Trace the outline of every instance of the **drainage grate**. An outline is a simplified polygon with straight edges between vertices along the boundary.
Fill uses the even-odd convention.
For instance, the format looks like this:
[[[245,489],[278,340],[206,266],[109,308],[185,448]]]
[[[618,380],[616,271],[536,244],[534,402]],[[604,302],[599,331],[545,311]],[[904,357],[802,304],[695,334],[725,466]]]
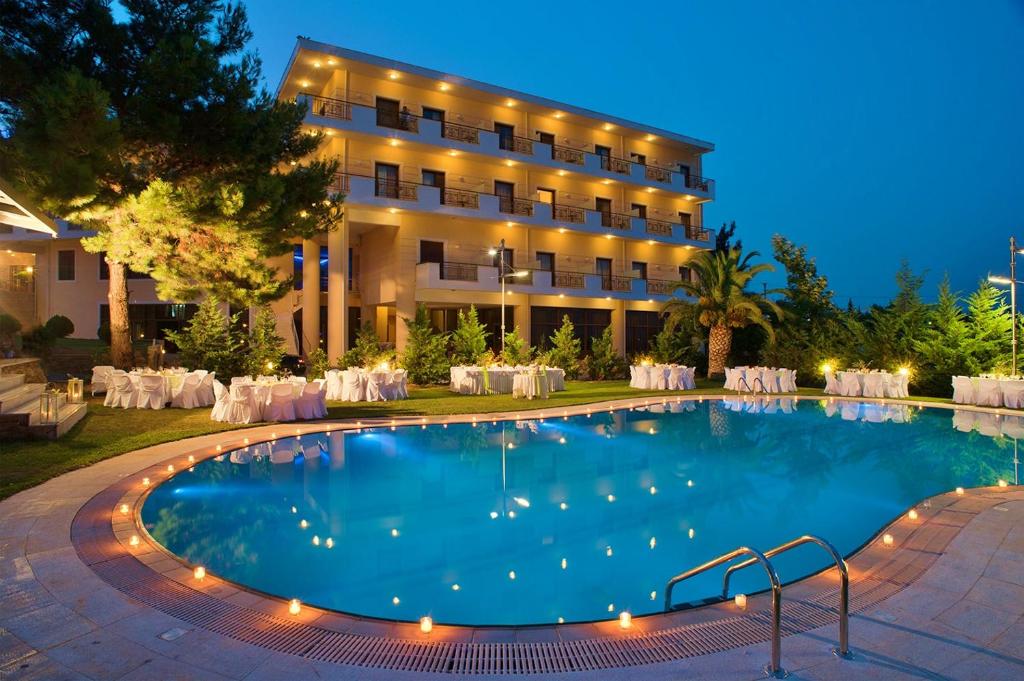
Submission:
[[[669,662],[769,641],[770,613],[763,611],[621,637],[546,642],[482,643],[423,641],[345,633],[293,621],[232,604],[169,579],[127,554],[114,537],[109,511],[127,489],[117,485],[100,493],[79,510],[72,525],[72,539],[81,560],[109,585],[147,605],[187,623],[239,641],[316,661],[393,670],[455,674],[525,674],[586,671]],[[838,594],[829,590],[806,600],[783,600],[783,634],[788,636],[837,622]],[[926,567],[906,567],[882,579],[866,574],[851,583],[851,613],[867,609],[894,595],[923,573]]]

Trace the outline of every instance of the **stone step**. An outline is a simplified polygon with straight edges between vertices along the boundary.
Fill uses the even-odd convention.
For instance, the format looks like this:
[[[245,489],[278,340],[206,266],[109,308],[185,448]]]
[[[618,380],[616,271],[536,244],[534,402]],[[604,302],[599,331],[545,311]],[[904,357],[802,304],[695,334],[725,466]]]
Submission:
[[[39,410],[37,405],[32,411],[13,414],[0,414],[0,439],[55,439],[61,437],[74,427],[87,414],[87,403],[64,404],[59,408],[57,424],[39,424]]]
[[[0,414],[28,411],[34,408],[38,409],[39,398],[45,387],[43,383],[28,383],[0,393]]]
[[[25,379],[24,374],[0,374],[0,394],[20,386],[24,383]]]

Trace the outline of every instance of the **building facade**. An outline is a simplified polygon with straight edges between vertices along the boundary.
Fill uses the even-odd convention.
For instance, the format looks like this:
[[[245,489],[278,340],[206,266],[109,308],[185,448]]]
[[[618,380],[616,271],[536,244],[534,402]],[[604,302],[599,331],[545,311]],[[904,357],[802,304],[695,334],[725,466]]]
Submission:
[[[688,259],[713,245],[713,233],[703,227],[703,205],[714,198],[714,182],[702,176],[702,155],[714,149],[710,143],[522,93],[300,38],[278,89],[278,97],[307,103],[306,126],[327,136],[317,153],[341,162],[333,189],[345,195],[344,217],[337,229],[318,239],[295,244],[293,253],[275,263],[284,274],[295,273],[295,290],[274,305],[280,332],[295,353],[321,345],[333,360],[349,348],[358,326],[372,323],[381,339],[402,349],[407,333],[402,319],[412,317],[418,304],[426,305],[437,328],[453,329],[457,311],[474,304],[497,344],[503,298],[507,331],[516,327],[531,345],[542,346],[569,314],[585,347],[610,324],[619,353],[642,352],[661,324],[658,312],[680,280],[689,277]],[[101,322],[107,296],[100,258],[79,248],[77,233],[62,226],[56,240],[16,233],[0,234],[13,255],[33,257],[35,309],[40,320],[58,312],[73,318],[77,336],[92,337]],[[150,280],[130,280],[133,333],[144,337],[188,318],[192,306],[176,306],[157,300]]]

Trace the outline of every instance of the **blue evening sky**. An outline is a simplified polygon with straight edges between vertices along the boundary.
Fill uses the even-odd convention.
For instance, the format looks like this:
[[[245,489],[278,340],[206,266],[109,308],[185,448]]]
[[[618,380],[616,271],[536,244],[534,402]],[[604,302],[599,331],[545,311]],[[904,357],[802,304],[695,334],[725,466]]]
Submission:
[[[250,19],[269,88],[275,89],[299,35],[556,99],[712,141],[717,147],[705,160],[705,174],[717,180],[717,199],[706,211],[707,226],[735,220],[744,244],[770,258],[770,236],[777,231],[808,247],[844,305],[848,297],[861,306],[885,302],[894,293],[893,275],[902,257],[929,274],[924,295],[931,300],[938,280],[948,271],[956,289],[969,290],[987,273],[1007,270],[1009,234],[1024,238],[1024,4],[1019,0],[919,0],[792,2],[787,3],[726,1],[474,3],[452,2],[360,2],[248,0]]]

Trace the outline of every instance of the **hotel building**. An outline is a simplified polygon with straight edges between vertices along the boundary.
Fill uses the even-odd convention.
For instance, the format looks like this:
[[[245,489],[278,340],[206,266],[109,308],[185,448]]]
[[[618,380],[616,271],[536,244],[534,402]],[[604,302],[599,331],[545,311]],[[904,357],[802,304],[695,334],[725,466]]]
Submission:
[[[497,346],[504,277],[506,328],[516,328],[533,345],[542,346],[568,314],[586,348],[610,324],[619,353],[642,352],[661,325],[658,312],[679,281],[691,275],[686,263],[698,250],[713,247],[713,233],[703,227],[703,205],[714,198],[714,182],[702,176],[702,158],[714,145],[690,137],[468,79],[300,38],[278,89],[278,97],[307,103],[306,127],[327,135],[317,154],[338,159],[341,167],[332,189],[346,195],[343,220],[336,230],[315,240],[294,244],[294,253],[276,263],[283,272],[296,275],[295,290],[274,305],[280,332],[294,353],[322,344],[333,360],[349,347],[360,324],[373,323],[380,337],[402,350],[407,332],[402,318],[413,317],[417,304],[425,303],[437,328],[453,329],[457,311],[474,303]],[[0,289],[24,318],[33,309],[36,323],[58,313],[72,318],[78,337],[94,337],[106,313],[106,281],[101,257],[84,252],[77,241],[85,233],[61,224],[56,238],[15,228],[0,228]],[[154,337],[186,320],[194,306],[170,304],[156,299],[153,282],[143,277],[129,280],[132,326],[135,337]]]

